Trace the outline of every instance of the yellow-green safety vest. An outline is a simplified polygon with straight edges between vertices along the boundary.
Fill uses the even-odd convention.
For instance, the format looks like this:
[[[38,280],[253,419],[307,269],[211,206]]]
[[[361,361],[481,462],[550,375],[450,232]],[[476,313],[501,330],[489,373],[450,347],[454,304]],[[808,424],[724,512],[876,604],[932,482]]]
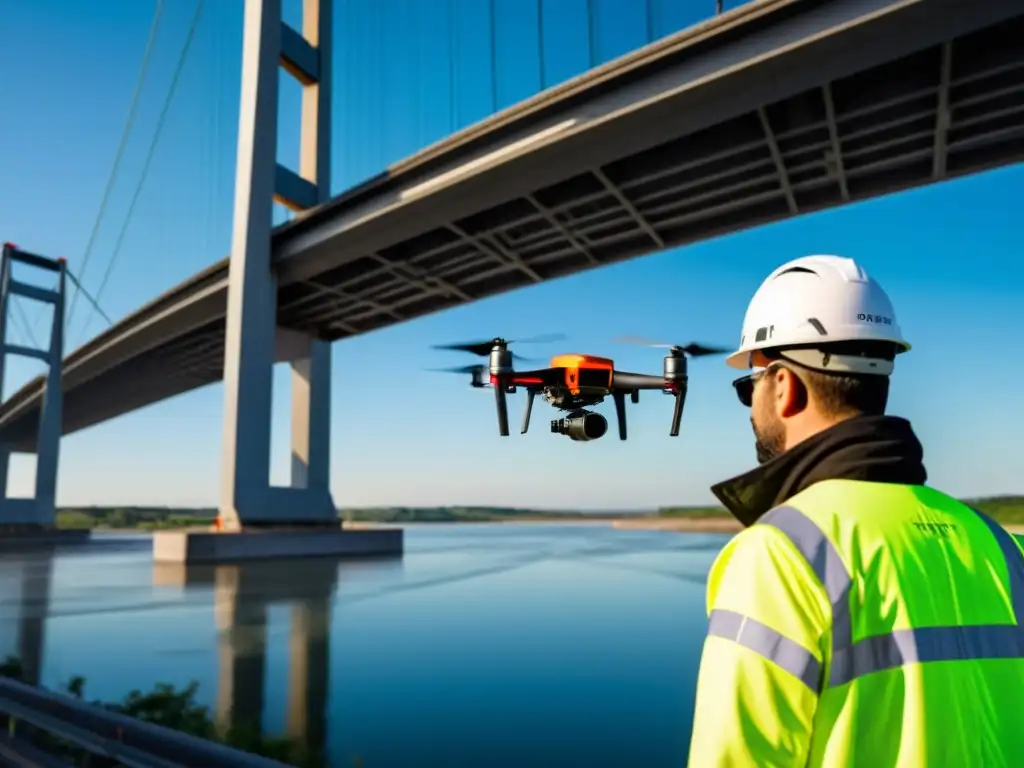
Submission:
[[[710,572],[707,593],[709,624],[700,666],[689,762],[691,768],[710,766],[827,766],[977,768],[1024,767],[1024,616],[1024,553],[1011,535],[989,517],[930,487],[829,479],[810,486],[733,538],[718,556]]]

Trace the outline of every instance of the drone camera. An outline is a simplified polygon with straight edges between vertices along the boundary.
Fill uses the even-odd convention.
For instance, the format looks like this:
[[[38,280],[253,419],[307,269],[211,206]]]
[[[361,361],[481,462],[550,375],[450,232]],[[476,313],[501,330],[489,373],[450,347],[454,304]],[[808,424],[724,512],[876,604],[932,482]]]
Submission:
[[[608,425],[605,417],[597,413],[578,411],[571,413],[568,417],[551,421],[551,432],[557,434],[564,434],[574,441],[587,441],[599,439],[606,433]]]

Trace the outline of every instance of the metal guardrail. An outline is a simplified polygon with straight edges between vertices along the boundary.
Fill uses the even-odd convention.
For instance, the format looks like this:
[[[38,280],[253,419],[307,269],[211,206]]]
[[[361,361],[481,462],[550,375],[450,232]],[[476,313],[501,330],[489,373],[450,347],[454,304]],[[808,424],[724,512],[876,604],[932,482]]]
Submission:
[[[22,768],[57,768],[72,765],[59,758],[45,753],[21,736],[24,724],[78,747],[91,755],[110,758],[130,768],[286,768],[286,764],[163,727],[141,721],[68,696],[0,677],[0,716],[8,720],[8,734],[0,738],[0,766],[18,766]]]

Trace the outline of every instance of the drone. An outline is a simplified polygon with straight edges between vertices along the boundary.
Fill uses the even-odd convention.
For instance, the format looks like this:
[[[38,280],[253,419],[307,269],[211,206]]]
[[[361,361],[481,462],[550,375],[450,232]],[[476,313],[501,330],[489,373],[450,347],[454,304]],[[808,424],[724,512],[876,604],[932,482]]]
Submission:
[[[627,440],[626,396],[636,405],[641,390],[658,390],[675,398],[669,436],[678,436],[688,385],[687,358],[726,353],[727,349],[693,343],[683,346],[650,342],[632,337],[622,338],[617,341],[667,349],[661,376],[615,370],[613,359],[585,354],[564,354],[553,356],[548,367],[529,370],[515,370],[512,362],[524,359],[507,349],[513,341],[497,337],[490,340],[458,344],[438,345],[434,349],[457,350],[488,358],[488,363],[440,370],[470,376],[470,387],[494,389],[500,436],[509,436],[507,396],[522,388],[527,396],[520,434],[528,433],[535,396],[540,393],[546,402],[567,415],[550,421],[551,432],[568,436],[573,441],[597,440],[606,434],[608,427],[605,417],[588,409],[603,402],[610,395],[615,403],[619,439]],[[521,339],[518,343],[561,340],[561,336]]]

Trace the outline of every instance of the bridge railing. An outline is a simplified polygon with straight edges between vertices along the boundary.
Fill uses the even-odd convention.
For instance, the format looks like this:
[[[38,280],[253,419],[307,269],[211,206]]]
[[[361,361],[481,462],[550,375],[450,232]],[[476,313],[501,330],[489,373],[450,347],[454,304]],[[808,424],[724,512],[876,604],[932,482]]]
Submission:
[[[0,764],[47,768],[72,765],[31,742],[32,732],[48,734],[93,756],[110,759],[131,768],[284,768],[285,764],[174,730],[138,720],[65,695],[5,678],[0,680],[0,717],[7,720],[7,736],[0,736]]]

